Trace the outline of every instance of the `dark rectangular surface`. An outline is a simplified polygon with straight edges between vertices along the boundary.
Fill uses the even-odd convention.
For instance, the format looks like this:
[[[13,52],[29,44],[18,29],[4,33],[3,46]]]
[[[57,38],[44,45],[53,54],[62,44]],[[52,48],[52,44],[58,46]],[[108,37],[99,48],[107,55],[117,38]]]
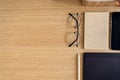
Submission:
[[[83,64],[83,80],[120,80],[120,54],[118,53],[84,53],[83,60],[84,61]]]
[[[112,29],[111,42],[111,49],[116,50],[120,50],[120,12],[116,12],[112,13]]]

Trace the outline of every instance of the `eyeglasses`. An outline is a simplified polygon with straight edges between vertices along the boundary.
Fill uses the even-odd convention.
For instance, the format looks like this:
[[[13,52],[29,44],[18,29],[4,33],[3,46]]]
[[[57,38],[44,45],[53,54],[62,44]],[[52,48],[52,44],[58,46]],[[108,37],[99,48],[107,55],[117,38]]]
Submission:
[[[74,45],[77,47],[78,47],[79,43],[79,33],[80,21],[80,17],[78,13],[75,14],[69,13],[69,16],[67,22],[70,28],[71,27],[76,29],[77,30],[72,33],[70,33],[69,37],[70,41],[69,39],[69,45],[68,46],[70,47]],[[73,41],[71,41],[72,39]],[[73,40],[73,39],[74,39],[75,40]]]

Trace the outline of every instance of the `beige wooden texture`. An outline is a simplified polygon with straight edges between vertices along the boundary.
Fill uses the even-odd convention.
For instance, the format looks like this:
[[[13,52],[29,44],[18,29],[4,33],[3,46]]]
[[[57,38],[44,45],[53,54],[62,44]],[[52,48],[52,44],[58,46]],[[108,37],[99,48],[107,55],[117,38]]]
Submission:
[[[0,80],[77,80],[77,54],[83,52],[83,50],[79,48],[72,47],[72,48],[67,47],[65,40],[65,35],[66,33],[74,31],[74,29],[69,29],[66,25],[66,21],[68,17],[68,13],[71,12],[73,13],[78,12],[80,13],[86,11],[120,11],[120,8],[114,7],[98,7],[100,8],[92,7],[86,7],[80,6],[80,1],[78,0],[0,0]]]
[[[109,48],[109,12],[85,12],[85,22],[84,26],[85,24],[84,29],[85,29],[84,32],[84,48],[90,50],[108,50]]]
[[[101,2],[106,1],[116,1],[114,0],[85,0],[87,1],[91,1],[89,2],[94,1],[100,2],[103,1]]]
[[[82,4],[85,6],[117,6],[118,5],[118,1],[114,0],[82,0]]]

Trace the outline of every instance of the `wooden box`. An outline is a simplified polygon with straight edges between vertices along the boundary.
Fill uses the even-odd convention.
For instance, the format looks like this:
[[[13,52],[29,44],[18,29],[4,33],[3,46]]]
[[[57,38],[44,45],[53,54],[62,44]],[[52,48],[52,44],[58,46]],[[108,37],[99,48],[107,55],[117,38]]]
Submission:
[[[117,6],[118,2],[115,0],[82,0],[82,4],[85,6]]]

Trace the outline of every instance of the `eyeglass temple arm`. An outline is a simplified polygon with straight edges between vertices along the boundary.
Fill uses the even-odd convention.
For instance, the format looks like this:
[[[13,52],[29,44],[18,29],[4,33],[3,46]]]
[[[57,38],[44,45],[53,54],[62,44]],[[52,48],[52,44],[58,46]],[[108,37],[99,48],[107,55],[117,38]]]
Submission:
[[[78,39],[79,33],[79,28],[78,21],[70,12],[69,15],[73,17],[73,18],[76,22],[77,28],[77,36],[75,40],[70,44],[67,46],[71,47]],[[77,14],[78,16],[78,13]]]

